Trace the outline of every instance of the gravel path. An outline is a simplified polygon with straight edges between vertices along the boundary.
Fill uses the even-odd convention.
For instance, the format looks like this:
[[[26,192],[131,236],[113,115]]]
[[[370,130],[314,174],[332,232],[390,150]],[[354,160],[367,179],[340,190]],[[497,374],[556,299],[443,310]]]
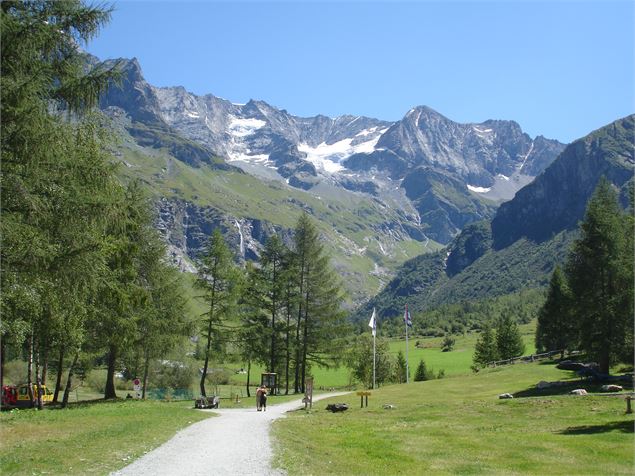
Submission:
[[[285,413],[303,406],[301,399],[282,404],[269,406],[266,412],[257,412],[255,408],[237,409],[199,410],[219,413],[219,417],[207,419],[196,423],[179,432],[167,442],[111,476],[164,475],[284,475],[282,471],[271,469],[272,450],[269,432],[272,421],[285,416]],[[314,403],[321,399],[343,395],[348,392],[314,395]]]

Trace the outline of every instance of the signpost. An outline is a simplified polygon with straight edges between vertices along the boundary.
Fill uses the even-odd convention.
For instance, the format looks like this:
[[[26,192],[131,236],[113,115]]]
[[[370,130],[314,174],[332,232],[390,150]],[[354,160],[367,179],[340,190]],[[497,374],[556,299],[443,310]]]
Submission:
[[[141,383],[140,379],[136,378],[133,381],[134,388],[133,386],[133,388],[136,393],[136,397],[137,399],[141,398]]]
[[[368,407],[368,396],[372,395],[370,391],[359,391],[361,392],[357,392],[357,395],[361,397],[361,408],[365,407],[364,406],[364,396],[365,398],[365,406]]]

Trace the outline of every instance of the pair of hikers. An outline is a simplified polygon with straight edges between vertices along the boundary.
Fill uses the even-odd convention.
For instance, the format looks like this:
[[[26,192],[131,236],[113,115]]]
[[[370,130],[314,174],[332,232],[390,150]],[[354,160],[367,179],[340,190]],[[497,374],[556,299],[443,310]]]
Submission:
[[[266,385],[262,385],[257,388],[256,395],[257,411],[266,411],[267,389]]]

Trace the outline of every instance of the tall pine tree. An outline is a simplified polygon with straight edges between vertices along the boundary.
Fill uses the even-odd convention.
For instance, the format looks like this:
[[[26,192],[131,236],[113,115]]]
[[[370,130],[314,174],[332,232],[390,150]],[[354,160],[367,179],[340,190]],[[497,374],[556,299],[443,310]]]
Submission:
[[[584,221],[580,225],[581,236],[574,244],[567,263],[566,272],[574,304],[574,311],[578,321],[581,349],[587,352],[590,358],[597,359],[601,372],[608,374],[611,365],[621,356],[632,354],[633,318],[633,239],[632,219],[626,217],[619,204],[616,190],[603,176],[588,204]]]
[[[204,365],[200,383],[200,391],[202,396],[206,396],[205,382],[206,380],[214,337],[218,344],[220,327],[234,309],[238,295],[239,285],[239,272],[232,259],[231,253],[219,229],[215,228],[211,236],[206,251],[201,260],[196,283],[196,287],[204,292],[202,297],[206,302],[208,310],[205,314],[201,331],[203,335],[205,348],[204,353]]]
[[[311,364],[328,365],[329,361],[337,357],[333,343],[341,339],[344,326],[344,317],[341,306],[344,298],[340,282],[330,265],[329,258],[320,242],[317,229],[307,214],[303,212],[296,226],[294,238],[297,263],[297,281],[299,290],[297,327],[296,332],[296,371],[295,390],[303,393],[308,370]]]

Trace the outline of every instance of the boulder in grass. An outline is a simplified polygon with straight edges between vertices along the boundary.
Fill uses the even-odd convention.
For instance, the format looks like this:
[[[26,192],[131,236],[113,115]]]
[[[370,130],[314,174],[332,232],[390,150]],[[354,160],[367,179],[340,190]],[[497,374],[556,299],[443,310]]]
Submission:
[[[498,396],[499,399],[512,399],[514,398],[512,394],[508,393],[503,393]]]
[[[588,395],[587,391],[584,389],[575,389],[571,391],[570,394],[574,395],[578,395],[582,396],[584,395]]]
[[[383,407],[385,409],[393,409],[396,407],[392,404],[384,404]]]
[[[601,391],[606,392],[618,392],[623,391],[623,387],[618,385],[612,384],[607,384],[609,385],[604,385],[601,387]]]
[[[348,410],[348,405],[344,403],[337,403],[335,404],[331,404],[327,405],[326,410],[333,412],[340,412]]]

